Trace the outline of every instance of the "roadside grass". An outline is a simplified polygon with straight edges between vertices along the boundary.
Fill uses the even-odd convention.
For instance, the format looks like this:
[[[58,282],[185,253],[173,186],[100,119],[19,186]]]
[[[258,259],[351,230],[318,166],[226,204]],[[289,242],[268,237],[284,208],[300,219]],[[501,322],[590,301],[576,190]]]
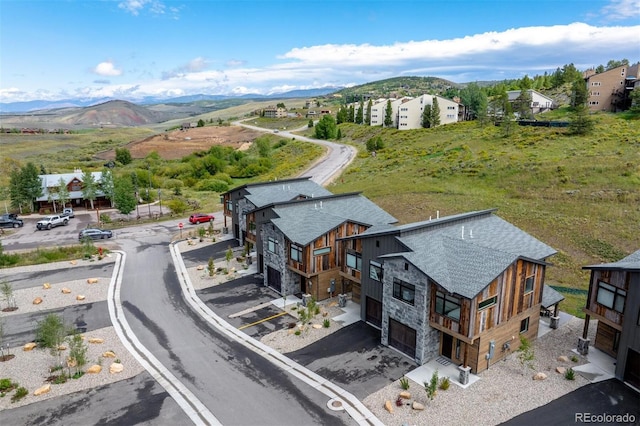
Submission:
[[[402,131],[347,124],[339,125],[345,142],[359,146],[359,154],[347,171],[329,188],[336,193],[359,191],[396,217],[402,224],[453,214],[496,207],[498,215],[556,249],[559,253],[548,260],[554,265],[547,269],[546,282],[557,286],[584,289],[588,287],[589,273],[581,268],[586,265],[615,261],[640,248],[636,224],[640,223],[640,120],[628,120],[612,114],[598,114],[591,116],[597,124],[594,132],[586,137],[569,136],[562,128],[517,127],[509,138],[502,137],[501,128],[493,126],[481,127],[472,121],[433,129]],[[583,318],[584,295],[568,295],[560,308]],[[386,147],[372,156],[365,149],[366,140],[378,134],[382,137]]]
[[[46,249],[38,248],[35,250],[17,253],[2,253],[0,250],[0,268],[24,266],[82,259],[89,249],[89,254],[95,255],[98,254],[98,250],[92,243],[89,247],[81,245],[61,246]]]
[[[246,124],[249,124],[260,127],[273,130],[277,129],[282,130],[294,130],[302,127],[307,125],[309,121],[309,118],[299,117],[290,117],[277,119],[273,118],[257,117],[254,119],[248,120]]]

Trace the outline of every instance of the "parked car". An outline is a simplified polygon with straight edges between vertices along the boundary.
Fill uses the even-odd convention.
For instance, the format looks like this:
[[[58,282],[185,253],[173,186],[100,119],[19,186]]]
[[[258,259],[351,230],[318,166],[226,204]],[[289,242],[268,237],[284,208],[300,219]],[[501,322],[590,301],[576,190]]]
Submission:
[[[70,218],[74,218],[74,212],[72,208],[64,208],[62,214],[61,212],[61,216]]]
[[[24,223],[23,222],[22,220],[17,218],[17,215],[13,214],[4,214],[0,216],[0,228],[15,228],[22,227]]]
[[[99,239],[112,238],[113,234],[111,230],[106,230],[95,228],[87,228],[79,232],[78,238],[81,242],[84,238]]]
[[[37,222],[36,226],[39,231],[45,229],[50,230],[51,228],[63,225],[65,226],[68,225],[69,219],[68,217],[64,217],[60,215],[50,215]]]
[[[197,224],[209,222],[213,222],[215,219],[213,215],[209,214],[199,213],[198,213],[191,215],[189,218],[189,222],[192,224]]]

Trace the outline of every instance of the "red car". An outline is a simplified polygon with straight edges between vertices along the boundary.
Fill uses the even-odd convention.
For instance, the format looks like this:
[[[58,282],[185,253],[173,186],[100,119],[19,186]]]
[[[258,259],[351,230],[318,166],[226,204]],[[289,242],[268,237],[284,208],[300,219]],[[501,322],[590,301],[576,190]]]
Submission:
[[[197,213],[192,215],[189,218],[189,222],[192,224],[196,224],[209,222],[213,222],[215,218],[212,214]]]

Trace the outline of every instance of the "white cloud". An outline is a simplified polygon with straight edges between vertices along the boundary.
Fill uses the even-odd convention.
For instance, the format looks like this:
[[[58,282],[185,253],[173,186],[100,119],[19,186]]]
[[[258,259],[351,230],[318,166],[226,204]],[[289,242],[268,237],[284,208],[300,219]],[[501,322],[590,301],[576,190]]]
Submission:
[[[602,8],[601,13],[610,20],[620,20],[631,19],[640,16],[640,0],[611,0],[610,4]]]
[[[164,4],[160,1],[156,0],[124,0],[119,3],[118,7],[130,13],[135,16],[138,16],[142,10],[146,8],[152,13],[158,15],[164,14],[166,8]],[[175,8],[170,8],[172,13],[177,13],[179,9]]]
[[[122,74],[121,70],[115,68],[113,63],[111,61],[107,61],[99,64],[92,70],[94,73],[103,76],[118,76]]]

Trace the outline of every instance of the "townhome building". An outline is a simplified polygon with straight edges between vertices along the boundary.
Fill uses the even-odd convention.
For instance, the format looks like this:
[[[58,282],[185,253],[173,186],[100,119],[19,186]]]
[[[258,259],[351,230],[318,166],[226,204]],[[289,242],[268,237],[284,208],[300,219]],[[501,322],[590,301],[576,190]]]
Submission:
[[[61,182],[64,184],[68,193],[68,198],[66,204],[73,207],[91,207],[90,201],[84,199],[83,193],[85,173],[80,169],[75,169],[72,173],[49,174],[39,175],[42,187],[42,195],[35,200],[39,211],[44,212],[53,212],[61,210],[60,197],[60,186]],[[93,208],[110,207],[111,203],[106,197],[101,188],[102,172],[90,172],[96,187],[95,198],[93,204]]]
[[[425,94],[416,98],[407,101],[398,106],[398,111],[397,128],[401,130],[419,129],[423,127],[423,114],[424,110],[427,105],[433,105],[433,100],[436,98],[440,112],[439,116],[441,125],[446,124],[454,123],[458,121],[459,113],[459,104],[451,100],[434,95]]]
[[[385,113],[387,102],[387,98],[382,98],[376,100],[372,102],[371,113],[371,119],[370,126],[383,126],[384,124]],[[365,114],[362,116],[366,116],[366,112],[367,104],[364,105],[365,110]],[[356,112],[358,108],[359,110],[359,106],[360,105],[356,106]]]
[[[578,351],[585,355],[589,352],[590,340],[587,338],[591,320],[597,320],[597,327],[595,338],[594,347],[610,355],[615,366],[615,377],[631,385],[640,391],[640,249],[630,255],[616,262],[586,266],[582,268],[590,271],[589,289],[587,299],[586,306],[583,310],[585,314],[583,333],[578,342]]]
[[[346,270],[352,271],[353,275],[358,276],[362,267],[359,255],[361,251],[360,244],[357,240],[343,241],[345,237],[360,234],[374,225],[397,223],[396,219],[365,197],[358,193],[343,194],[295,200],[290,202],[276,203],[255,210],[255,217],[260,223],[264,269],[264,284],[284,296],[294,294],[306,295],[320,301],[339,294],[358,292],[349,285],[349,281],[342,280],[340,272]]]
[[[631,101],[630,94],[639,79],[638,74],[640,63],[632,65],[625,65],[600,73],[590,70],[585,73],[585,78],[588,94],[588,109],[593,112],[600,111],[617,112],[627,110],[631,105]]]
[[[263,109],[263,116],[267,118],[286,118],[287,116],[287,111],[285,108],[272,106],[269,106]]]
[[[239,186],[221,194],[221,202],[223,206],[224,222],[224,230],[228,232],[230,227],[234,237],[243,245],[247,243],[254,247],[261,248],[262,244],[259,231],[256,226],[256,220],[254,210],[273,203],[311,198],[322,196],[331,195],[331,192],[313,181],[308,177],[297,178],[247,184]],[[261,253],[258,252],[258,264],[259,272],[263,272],[261,268],[262,264]]]
[[[381,225],[371,227],[362,233],[343,238],[361,242],[351,245],[357,248],[353,255],[360,259],[357,276],[343,263],[341,277],[360,287],[361,320],[381,330],[381,342],[400,351],[422,365],[440,354],[474,373],[483,371],[518,348],[520,344],[519,335],[533,340],[537,335],[547,258],[555,254],[555,250],[495,215],[493,210],[484,210],[398,226]]]

